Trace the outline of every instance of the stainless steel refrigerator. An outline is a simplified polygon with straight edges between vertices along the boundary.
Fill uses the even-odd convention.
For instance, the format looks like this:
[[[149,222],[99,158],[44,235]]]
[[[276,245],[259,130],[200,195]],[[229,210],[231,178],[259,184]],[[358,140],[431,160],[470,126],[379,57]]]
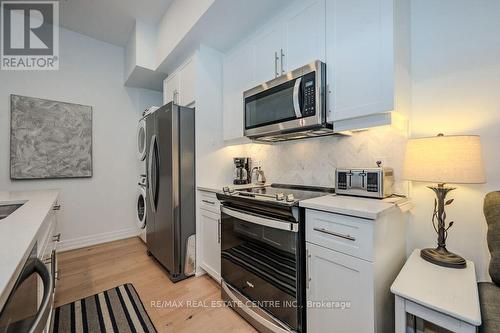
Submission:
[[[175,282],[194,274],[195,238],[195,111],[191,108],[183,107],[170,103],[146,116],[147,156],[146,162],[147,172],[146,219],[146,238],[148,254],[153,256],[168,271],[170,279]]]

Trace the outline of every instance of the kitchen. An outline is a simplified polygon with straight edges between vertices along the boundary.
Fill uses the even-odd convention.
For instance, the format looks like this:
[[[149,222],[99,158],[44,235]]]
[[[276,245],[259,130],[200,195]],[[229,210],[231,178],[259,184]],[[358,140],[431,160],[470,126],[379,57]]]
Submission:
[[[495,88],[498,83],[498,23],[494,18],[500,6],[490,0],[475,6],[466,2],[309,0],[305,1],[153,1],[144,6],[128,1],[120,6],[110,0],[96,5],[77,0],[59,3],[59,68],[55,70],[0,70],[2,152],[1,207],[23,204],[0,222],[2,248],[1,307],[4,314],[15,284],[36,243],[38,255],[47,266],[55,293],[42,295],[46,288],[38,288],[38,301],[53,298],[53,311],[45,309],[47,330],[63,332],[82,324],[87,331],[134,331],[139,323],[144,331],[172,332],[204,330],[254,332],[325,332],[334,327],[340,332],[401,332],[403,327],[422,332],[458,331],[457,326],[493,332],[488,323],[497,319],[482,302],[482,283],[491,283],[488,225],[482,210],[485,193],[497,190],[495,143],[498,139]],[[415,250],[436,246],[436,233],[432,227],[433,193],[426,187],[437,183],[459,184],[449,196],[457,201],[446,205],[446,227],[455,220],[447,241],[448,249],[467,259],[466,269],[443,270],[431,259],[412,255]],[[434,301],[406,294],[405,276],[415,260],[444,280],[450,274],[464,275],[467,283]],[[441,170],[420,165],[446,162],[410,156],[420,138],[434,137],[443,132],[448,156],[456,145],[469,157],[469,169],[451,168],[437,176],[420,175]],[[81,136],[44,138],[58,118],[53,112],[66,112],[60,121],[71,119],[56,133],[67,135],[71,124]],[[90,321],[90,304],[101,311],[102,324]],[[409,300],[425,309],[419,312],[405,304],[408,314],[401,315],[401,303]],[[363,185],[342,193],[344,177]],[[261,304],[255,308],[227,306],[248,299]],[[467,309],[441,300],[449,296],[472,305]],[[417,284],[431,274],[422,273],[411,292],[422,293],[428,288]],[[337,301],[333,308],[311,306],[318,301]],[[440,148],[434,140],[415,156]],[[241,239],[251,239],[258,247],[236,246]],[[47,112],[52,121],[32,115],[32,111]],[[120,322],[115,306],[131,318]],[[172,168],[160,162],[171,154]],[[287,301],[294,305],[285,309],[274,304]],[[446,316],[447,322],[436,320],[431,314]],[[57,147],[50,143],[68,141],[68,145]],[[174,117],[168,126],[162,114]],[[481,146],[477,150],[476,135],[481,135]],[[71,156],[65,166],[62,152]],[[278,229],[268,226],[280,219]],[[459,179],[450,177],[460,169]]]

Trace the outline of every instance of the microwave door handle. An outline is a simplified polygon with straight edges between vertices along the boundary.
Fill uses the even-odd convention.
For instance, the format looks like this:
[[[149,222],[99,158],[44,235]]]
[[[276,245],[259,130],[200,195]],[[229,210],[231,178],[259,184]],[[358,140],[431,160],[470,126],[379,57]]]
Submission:
[[[302,118],[302,112],[300,106],[300,100],[299,102],[300,95],[299,97],[301,83],[302,81],[302,76],[295,81],[295,82],[293,90],[293,101],[294,111],[297,118]]]

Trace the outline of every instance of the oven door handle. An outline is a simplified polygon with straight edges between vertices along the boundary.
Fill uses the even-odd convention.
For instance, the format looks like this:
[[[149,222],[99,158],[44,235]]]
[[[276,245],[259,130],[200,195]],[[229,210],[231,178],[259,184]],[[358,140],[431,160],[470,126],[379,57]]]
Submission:
[[[34,259],[29,259],[19,279],[18,286],[20,284],[33,274],[37,273],[42,280],[44,289],[42,301],[33,323],[27,332],[30,333],[42,333],[46,326],[52,307],[54,292],[53,294],[54,284],[51,274],[46,265],[38,258],[32,258]]]
[[[298,232],[298,223],[293,223],[291,222],[278,220],[266,217],[263,217],[255,215],[242,212],[232,209],[223,206],[220,211],[230,216],[243,221],[260,225],[272,228],[277,229],[294,232]]]
[[[302,77],[299,77],[295,82],[293,90],[293,101],[294,111],[297,118],[302,118],[302,111],[300,107],[300,95],[299,97],[301,83],[302,81]]]

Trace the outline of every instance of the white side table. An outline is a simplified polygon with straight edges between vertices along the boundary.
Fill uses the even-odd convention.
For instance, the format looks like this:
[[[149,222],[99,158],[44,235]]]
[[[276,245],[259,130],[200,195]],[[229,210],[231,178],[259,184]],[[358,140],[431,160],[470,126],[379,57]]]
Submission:
[[[466,269],[455,269],[438,266],[423,260],[420,256],[420,250],[416,249],[411,255],[391,287],[391,292],[395,294],[395,333],[405,333],[407,325],[406,320],[406,314],[409,313],[453,332],[468,333],[476,332],[481,323],[481,318],[477,285],[473,261],[467,261]]]

